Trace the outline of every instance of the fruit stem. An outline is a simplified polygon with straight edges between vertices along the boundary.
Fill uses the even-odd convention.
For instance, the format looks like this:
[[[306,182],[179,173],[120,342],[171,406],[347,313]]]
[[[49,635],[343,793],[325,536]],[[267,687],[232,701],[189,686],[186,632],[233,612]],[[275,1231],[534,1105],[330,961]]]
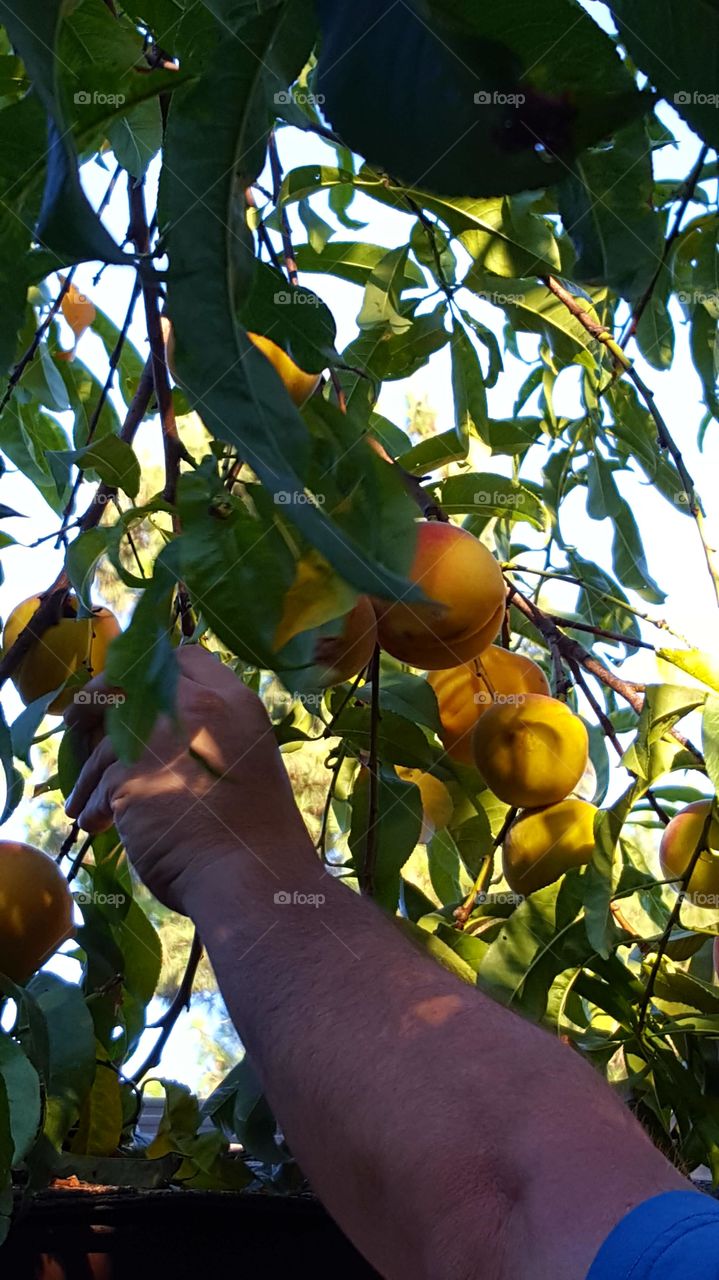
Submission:
[[[484,892],[491,880],[494,868],[494,862],[497,848],[503,843],[507,833],[518,812],[517,808],[510,808],[494,841],[490,852],[483,861],[478,874],[471,889],[464,902],[454,913],[455,927],[459,932],[464,930],[474,907],[477,897]]]
[[[638,1017],[637,1033],[642,1034],[661,964],[674,927],[679,919],[686,891],[702,852],[709,849],[709,835],[711,826],[714,820],[713,807],[711,805],[693,852],[681,880],[677,898],[657,947],[656,955],[648,979]]]

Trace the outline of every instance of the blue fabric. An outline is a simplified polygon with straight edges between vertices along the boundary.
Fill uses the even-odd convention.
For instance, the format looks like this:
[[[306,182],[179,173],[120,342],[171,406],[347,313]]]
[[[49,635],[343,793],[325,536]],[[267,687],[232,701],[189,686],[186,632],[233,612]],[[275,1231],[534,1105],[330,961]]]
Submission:
[[[618,1224],[602,1246],[587,1276],[587,1280],[719,1280],[719,1202],[697,1192],[672,1191],[654,1197],[629,1212]]]

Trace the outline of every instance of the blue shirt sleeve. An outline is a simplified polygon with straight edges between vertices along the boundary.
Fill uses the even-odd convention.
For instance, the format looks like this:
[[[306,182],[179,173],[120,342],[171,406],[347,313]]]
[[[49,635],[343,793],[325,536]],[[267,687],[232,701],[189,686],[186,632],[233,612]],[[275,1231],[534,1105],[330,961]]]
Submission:
[[[696,1191],[671,1191],[656,1196],[634,1208],[617,1225],[602,1246],[587,1276],[587,1280],[719,1280],[719,1202]]]

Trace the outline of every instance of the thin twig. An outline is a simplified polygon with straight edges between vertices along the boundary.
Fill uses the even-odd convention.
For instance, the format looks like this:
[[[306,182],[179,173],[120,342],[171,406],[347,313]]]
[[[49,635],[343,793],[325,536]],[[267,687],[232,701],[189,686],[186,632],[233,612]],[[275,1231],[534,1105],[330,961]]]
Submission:
[[[159,1063],[166,1045],[183,1010],[189,1008],[195,979],[203,953],[203,946],[196,929],[193,935],[191,946],[185,971],[176,995],[165,1013],[153,1026],[162,1030],[149,1055],[133,1074],[131,1080],[136,1084]]]
[[[639,1012],[637,1030],[640,1034],[644,1025],[660,968],[672,931],[679,918],[685,894],[695,868],[703,851],[708,848],[709,833],[713,820],[713,815],[710,809],[691,857],[682,878],[676,902],[673,907],[658,946]]]
[[[679,236],[683,219],[689,204],[692,200],[703,168],[710,150],[709,145],[704,145],[700,150],[697,160],[681,189],[682,193],[671,229],[665,241],[659,264],[644,293],[636,305],[619,342],[620,347],[625,348],[629,340],[635,335],[644,312],[651,299],[668,259],[674,244]]]
[[[567,618],[554,614],[546,614],[545,617],[560,627],[590,633],[600,639],[619,642],[631,648],[644,649],[656,652],[656,647],[649,642],[620,634],[591,624]]]
[[[653,392],[644,382],[634,367],[627,370],[627,375],[634,384],[642,397],[657,429],[657,441],[660,448],[666,450],[673,460],[683,488],[685,497],[689,500],[689,510],[696,524],[717,603],[719,606],[719,566],[716,562],[716,548],[712,547],[707,538],[704,510],[693,480],[685,464],[681,451],[671,435],[665,421],[657,408]]]
[[[140,281],[136,279],[131,298],[117,341],[109,358],[109,371],[88,426],[87,436],[85,440],[86,445],[92,441],[103,409],[109,395],[126,340],[135,307],[140,291]],[[71,493],[62,514],[62,525],[57,535],[56,548],[66,539],[70,518],[73,512],[77,495],[82,479],[82,473],[79,469]]]
[[[292,240],[290,224],[284,205],[280,205],[280,198],[283,175],[277,147],[276,137],[274,132],[270,135],[268,151],[274,191],[274,201],[279,213],[285,265],[289,281],[296,286],[298,282],[298,270]]]
[[[528,618],[547,640],[552,633],[554,644],[563,658],[570,662],[573,660],[607,687],[617,693],[639,714],[643,710],[646,685],[624,680],[606,667],[578,642],[565,634],[512,584],[509,588],[508,601]],[[671,729],[667,732],[693,756],[697,765],[703,769],[705,765],[704,756],[686,737],[675,729]]]
[[[581,689],[595,714],[605,735],[611,743],[620,759],[624,757],[625,753],[617,733],[608,715],[595,696],[578,663],[570,663],[577,684]],[[670,816],[657,799],[650,787],[645,793],[646,798],[654,811],[664,824],[668,825]],[[631,771],[627,770],[633,778]]]
[[[673,460],[699,534],[716,599],[719,606],[719,565],[715,564],[716,549],[709,544],[706,534],[705,514],[694,483],[686,467],[681,453],[656,405],[653,391],[646,385],[625,353],[606,328],[589,314],[575,297],[554,276],[547,276],[542,278],[546,286],[593,338],[601,343],[612,355],[617,370],[627,375],[639,392],[656,426],[658,445],[669,453]]]
[[[503,843],[508,831],[518,812],[517,808],[510,808],[506,814],[500,830],[494,840],[491,851],[483,861],[480,870],[470,891],[463,904],[454,911],[455,928],[459,931],[463,931],[475,906],[478,895],[484,892],[492,876],[496,851]]]
[[[165,466],[164,499],[173,507],[172,522],[173,533],[177,536],[181,533],[180,517],[175,508],[181,461],[186,455],[177,428],[173,398],[167,363],[166,346],[162,330],[160,306],[161,294],[160,283],[149,260],[150,247],[150,235],[145,206],[143,181],[130,181],[129,188],[132,239],[141,258],[138,269],[145,311],[155,393],[161,423]],[[178,583],[179,614],[183,636],[188,640],[195,632],[195,622],[187,590],[183,583]]]
[[[72,285],[77,266],[73,266],[68,272],[57,296],[53,302],[47,315],[37,329],[29,346],[11,371],[6,390],[0,401],[0,415],[4,411],[26,369],[31,363],[61,306],[64,299]],[[109,202],[122,169],[118,164],[97,210],[98,216],[103,213]]]
[[[372,691],[370,714],[370,740],[368,766],[369,772],[369,801],[365,856],[360,882],[362,892],[369,896],[373,896],[375,889],[375,877],[378,848],[379,794],[378,745],[380,718],[380,662],[381,650],[377,644],[371,663],[370,672]]]
[[[271,238],[258,209],[252,188],[248,187],[245,191],[245,202],[248,207],[254,209],[258,212],[259,218],[257,228],[257,233],[260,240],[264,246],[273,265],[277,271],[282,272],[282,265],[272,242]]]

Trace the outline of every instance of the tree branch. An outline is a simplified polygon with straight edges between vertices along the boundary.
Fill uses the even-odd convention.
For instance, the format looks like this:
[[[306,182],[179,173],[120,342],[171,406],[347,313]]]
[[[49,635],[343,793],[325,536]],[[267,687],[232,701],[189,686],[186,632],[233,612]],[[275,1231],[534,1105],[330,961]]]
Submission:
[[[535,605],[524,596],[515,585],[510,584],[508,601],[528,618],[548,641],[551,633],[554,645],[562,657],[571,663],[573,661],[619,695],[639,714],[643,710],[646,685],[624,680],[608,669],[592,655],[577,641],[567,636]],[[704,768],[705,762],[701,752],[683,735],[672,728],[668,733],[693,756],[698,766]]]
[[[173,533],[177,536],[181,533],[180,519],[175,507],[181,460],[186,456],[176,425],[174,403],[167,364],[166,345],[162,330],[160,304],[161,296],[160,283],[149,259],[151,244],[144,197],[144,181],[131,181],[129,185],[131,236],[140,257],[138,272],[145,310],[154,388],[161,423],[165,466],[165,482],[163,497],[173,507],[172,518]],[[183,636],[188,639],[195,633],[195,622],[186,588],[183,583],[178,583],[178,609]]]
[[[174,999],[165,1013],[154,1026],[162,1031],[149,1055],[133,1074],[131,1078],[132,1082],[137,1083],[159,1063],[166,1045],[183,1010],[189,1008],[195,979],[203,953],[203,946],[196,929],[193,936],[187,963],[183,977]]]
[[[653,295],[655,289],[668,260],[672,248],[681,230],[681,225],[688,206],[693,198],[700,176],[710,150],[707,144],[701,148],[696,162],[681,189],[680,202],[670,231],[665,241],[660,262],[644,293],[635,307],[619,343],[623,349],[636,333],[643,314]]]

